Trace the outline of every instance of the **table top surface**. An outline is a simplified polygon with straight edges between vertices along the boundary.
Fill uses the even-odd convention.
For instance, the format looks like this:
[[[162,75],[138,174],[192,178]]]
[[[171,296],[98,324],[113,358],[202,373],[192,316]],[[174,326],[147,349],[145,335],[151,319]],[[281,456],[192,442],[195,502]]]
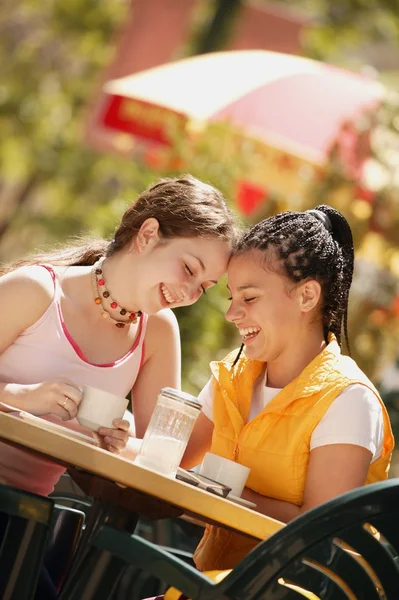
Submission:
[[[49,459],[69,467],[75,467],[114,482],[120,486],[125,486],[145,493],[200,517],[207,522],[217,523],[258,539],[264,539],[284,527],[283,523],[191,485],[142,467],[127,459],[79,439],[70,437],[57,432],[42,428],[33,422],[24,420],[15,415],[0,412],[0,440],[38,453]]]

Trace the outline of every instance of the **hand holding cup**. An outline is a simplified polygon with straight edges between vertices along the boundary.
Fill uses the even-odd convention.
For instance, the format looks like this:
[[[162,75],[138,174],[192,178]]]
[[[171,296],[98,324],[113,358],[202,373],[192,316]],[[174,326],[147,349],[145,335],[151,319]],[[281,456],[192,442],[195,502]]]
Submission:
[[[113,428],[100,427],[97,433],[101,446],[111,452],[118,453],[126,447],[129,439],[129,432],[130,424],[128,420],[120,419],[118,418],[113,420]]]
[[[129,431],[130,425],[129,421],[123,419],[128,403],[128,399],[90,386],[84,386],[83,391],[83,397],[77,413],[77,419],[81,425],[90,429],[96,433],[102,447],[114,452],[118,452],[125,448],[129,438]]]

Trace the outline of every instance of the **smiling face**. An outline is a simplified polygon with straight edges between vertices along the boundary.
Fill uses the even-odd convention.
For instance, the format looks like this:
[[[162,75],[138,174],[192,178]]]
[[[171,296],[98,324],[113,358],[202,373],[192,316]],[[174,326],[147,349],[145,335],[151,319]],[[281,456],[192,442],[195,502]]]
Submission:
[[[226,314],[226,319],[235,324],[239,330],[247,357],[266,362],[271,362],[283,357],[292,350],[298,351],[298,342],[311,321],[311,313],[317,307],[320,297],[320,285],[314,281],[308,281],[295,285],[282,275],[277,265],[265,261],[265,252],[254,251],[239,256],[233,257],[228,266],[228,284],[231,295],[231,304]]]
[[[216,238],[195,237],[185,238],[179,237],[166,240],[160,239],[158,232],[158,222],[154,219],[148,219],[133,242],[131,251],[124,256],[134,258],[135,265],[132,280],[126,283],[131,290],[131,294],[142,311],[148,314],[154,314],[163,308],[185,306],[195,303],[206,290],[216,284],[222,275],[226,272],[230,254],[230,248],[226,241]],[[136,281],[140,281],[139,287]]]
[[[142,310],[148,314],[153,314],[163,308],[185,306],[195,303],[204,292],[217,283],[220,278],[226,271],[229,258],[229,249],[227,244],[217,239],[193,238],[178,238],[156,247],[143,263],[145,270],[145,287],[141,303]]]

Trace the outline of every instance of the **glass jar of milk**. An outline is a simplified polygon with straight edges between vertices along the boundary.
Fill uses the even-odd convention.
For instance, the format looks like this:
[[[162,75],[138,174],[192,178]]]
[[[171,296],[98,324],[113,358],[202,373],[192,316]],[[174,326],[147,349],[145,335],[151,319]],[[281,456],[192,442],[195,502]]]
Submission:
[[[135,460],[137,464],[157,471],[174,478],[185,450],[196,420],[201,410],[201,405],[194,396],[172,388],[163,388],[160,393],[152,416],[144,436],[140,451]]]

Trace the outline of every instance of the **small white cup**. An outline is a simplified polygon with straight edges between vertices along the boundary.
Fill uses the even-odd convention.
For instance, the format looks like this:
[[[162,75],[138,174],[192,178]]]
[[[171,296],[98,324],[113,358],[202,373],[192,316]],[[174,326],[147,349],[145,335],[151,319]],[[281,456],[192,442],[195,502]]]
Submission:
[[[229,495],[240,497],[244,488],[250,472],[250,468],[215,454],[207,452],[205,455],[200,468],[200,474],[232,488]]]
[[[77,419],[81,425],[97,432],[100,427],[113,428],[113,420],[118,418],[122,419],[128,404],[128,399],[90,386],[83,386],[83,397],[79,405],[77,415]]]

